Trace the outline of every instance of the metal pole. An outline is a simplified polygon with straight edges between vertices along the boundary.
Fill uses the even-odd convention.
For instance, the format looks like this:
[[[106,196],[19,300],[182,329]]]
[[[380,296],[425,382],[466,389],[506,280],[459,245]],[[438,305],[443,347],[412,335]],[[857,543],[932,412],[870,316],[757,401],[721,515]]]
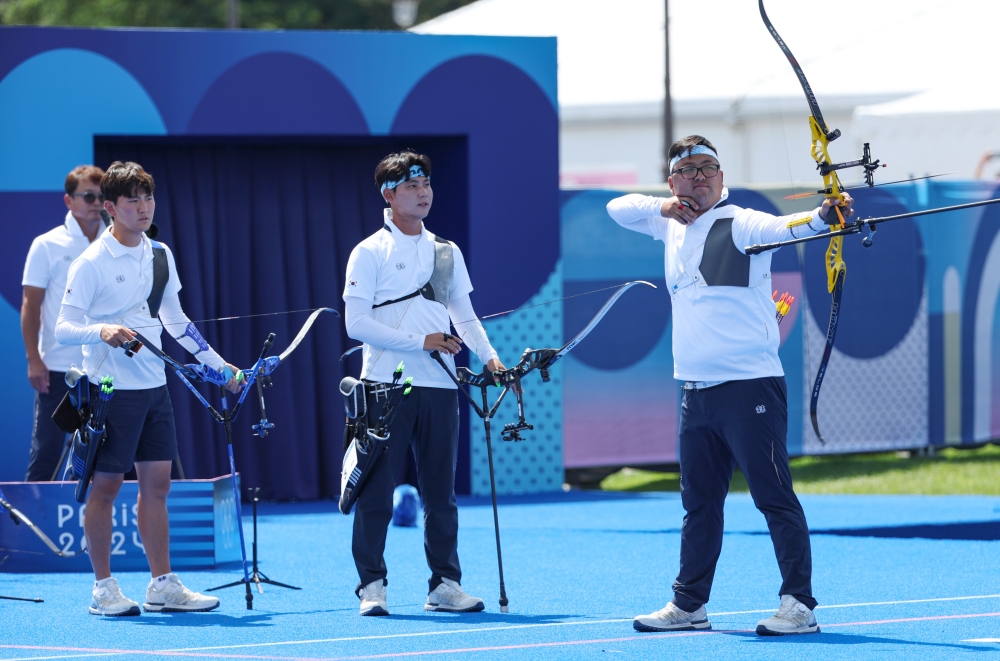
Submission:
[[[239,0],[229,0],[229,20],[228,27],[231,29],[237,29],[240,27]]]
[[[673,142],[673,121],[670,79],[670,56],[669,33],[669,0],[664,0],[664,60],[665,68],[663,117],[662,121],[663,135],[663,179],[665,183],[669,175],[668,168],[669,159],[668,154],[669,149]]]

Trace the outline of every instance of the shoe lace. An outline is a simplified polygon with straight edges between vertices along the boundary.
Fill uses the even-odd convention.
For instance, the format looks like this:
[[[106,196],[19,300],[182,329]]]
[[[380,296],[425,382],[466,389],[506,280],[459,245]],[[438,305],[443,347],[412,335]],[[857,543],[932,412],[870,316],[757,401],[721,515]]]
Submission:
[[[460,585],[454,586],[444,582],[439,585],[439,594],[448,600],[456,602],[468,596],[462,589]]]
[[[178,604],[182,604],[186,603],[194,598],[195,594],[178,580],[169,580],[167,584],[159,593],[172,602]]]
[[[172,600],[176,603],[181,604],[186,603],[194,598],[195,593],[181,584],[178,589],[172,591]]]
[[[806,618],[808,614],[804,607],[800,611],[799,607],[801,603],[793,599],[782,600],[782,602],[775,617],[789,620],[796,621]]]
[[[105,601],[113,601],[123,597],[119,586],[116,581],[110,583],[98,588],[98,598]]]
[[[670,602],[659,612],[666,621],[673,623],[679,622],[689,617],[692,614],[683,611],[672,602]]]
[[[369,585],[361,589],[362,597],[369,600],[385,600],[385,585],[377,583],[377,584],[373,586]]]

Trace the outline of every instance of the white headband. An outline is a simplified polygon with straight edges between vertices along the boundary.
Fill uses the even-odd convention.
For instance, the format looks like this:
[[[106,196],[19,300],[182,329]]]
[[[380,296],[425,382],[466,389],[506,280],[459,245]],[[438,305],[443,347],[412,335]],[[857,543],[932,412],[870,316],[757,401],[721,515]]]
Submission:
[[[420,164],[410,166],[408,175],[396,181],[389,181],[382,184],[380,191],[382,194],[387,189],[393,189],[412,178],[420,176],[426,176]]]
[[[669,165],[669,170],[672,174],[675,165],[681,160],[688,157],[701,154],[706,154],[714,157],[717,161],[719,160],[717,152],[713,149],[704,145],[696,145],[681,152],[672,158]]]

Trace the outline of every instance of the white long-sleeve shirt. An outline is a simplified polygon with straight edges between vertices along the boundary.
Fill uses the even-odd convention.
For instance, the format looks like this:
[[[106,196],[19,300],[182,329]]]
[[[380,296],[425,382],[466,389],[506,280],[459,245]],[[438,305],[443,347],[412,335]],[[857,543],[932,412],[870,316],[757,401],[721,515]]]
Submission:
[[[741,380],[784,375],[778,352],[780,342],[771,285],[771,252],[746,256],[745,246],[780,241],[815,234],[826,228],[817,208],[810,213],[779,217],[727,203],[728,190],[724,190],[721,202],[687,227],[660,214],[664,198],[632,194],[614,199],[607,206],[608,213],[621,227],[649,235],[665,244],[665,277],[672,303],[674,378],[686,381],[718,381]],[[808,223],[789,228],[789,221],[810,217]]]
[[[415,386],[455,389],[454,383],[423,347],[425,335],[447,331],[452,323],[463,342],[485,363],[497,356],[473,310],[469,296],[472,286],[461,250],[453,244],[454,276],[447,298],[447,307],[419,296],[373,310],[373,306],[411,294],[430,279],[435,263],[434,237],[425,229],[417,236],[404,235],[392,222],[391,209],[385,209],[384,228],[356,245],[348,261],[344,294],[345,308],[345,325],[349,336],[364,343],[362,378],[375,381],[390,382],[397,363],[404,362],[403,378],[412,377]],[[452,373],[455,369],[452,355],[441,354]]]

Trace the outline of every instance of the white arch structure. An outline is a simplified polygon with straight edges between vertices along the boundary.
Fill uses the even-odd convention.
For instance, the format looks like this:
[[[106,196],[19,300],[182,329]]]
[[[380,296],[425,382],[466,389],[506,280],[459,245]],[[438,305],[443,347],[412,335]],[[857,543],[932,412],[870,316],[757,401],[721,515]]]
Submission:
[[[973,441],[989,440],[994,436],[991,428],[992,414],[993,379],[992,372],[992,347],[993,325],[1000,288],[1000,232],[993,239],[985,260],[977,298],[974,332],[974,359],[973,363],[974,387]]]

